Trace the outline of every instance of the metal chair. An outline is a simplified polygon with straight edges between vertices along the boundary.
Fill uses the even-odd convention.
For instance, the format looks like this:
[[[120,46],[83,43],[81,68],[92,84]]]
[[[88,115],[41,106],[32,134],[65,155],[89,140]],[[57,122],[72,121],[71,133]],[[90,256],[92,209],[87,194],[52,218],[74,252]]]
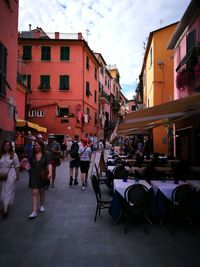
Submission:
[[[95,163],[95,169],[97,178],[100,184],[106,184],[107,178],[107,177],[100,176],[100,174],[97,166]]]
[[[93,189],[95,193],[96,199],[96,208],[94,220],[96,222],[98,212],[100,217],[100,213],[102,209],[109,209],[111,204],[111,200],[103,199],[102,196],[100,185],[98,180],[96,176],[97,175],[92,175],[91,180]]]
[[[172,204],[173,202],[172,211],[172,218],[173,222],[172,225],[171,234],[174,235],[175,233],[175,225],[177,221],[177,219],[182,218],[191,226],[194,234],[195,234],[195,228],[193,227],[192,208],[192,204],[194,203],[196,196],[196,190],[192,185],[188,184],[183,184],[178,186],[173,190],[172,195]]]
[[[147,187],[141,184],[133,184],[126,189],[124,195],[126,202],[125,206],[124,207],[124,217],[127,218],[126,224],[125,226],[124,233],[127,234],[127,231],[129,220],[137,216],[139,216],[146,220],[144,221],[147,222],[151,225],[152,225],[152,223],[146,214],[147,205],[148,197],[148,191]],[[145,225],[145,233],[148,233],[148,230],[146,222]]]

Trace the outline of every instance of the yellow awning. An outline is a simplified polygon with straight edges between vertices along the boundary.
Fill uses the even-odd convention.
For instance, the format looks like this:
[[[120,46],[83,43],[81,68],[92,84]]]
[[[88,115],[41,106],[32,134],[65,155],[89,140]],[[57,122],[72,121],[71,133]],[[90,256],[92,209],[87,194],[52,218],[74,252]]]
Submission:
[[[22,120],[18,119],[20,120],[16,120],[16,127],[19,128],[30,129],[28,128],[36,130],[40,132],[47,132],[47,128],[39,126],[39,125],[26,120]]]
[[[46,133],[47,132],[47,128],[43,127],[42,127],[38,125],[37,131],[41,132],[45,132]]]
[[[156,127],[160,124],[162,124],[162,120],[171,119],[169,120],[175,121],[176,119],[183,118],[195,115],[200,113],[200,93],[198,93],[193,95],[159,105],[133,112],[127,114],[124,121],[119,125],[117,132],[120,134],[124,131],[131,130],[136,131],[139,129],[141,130]]]

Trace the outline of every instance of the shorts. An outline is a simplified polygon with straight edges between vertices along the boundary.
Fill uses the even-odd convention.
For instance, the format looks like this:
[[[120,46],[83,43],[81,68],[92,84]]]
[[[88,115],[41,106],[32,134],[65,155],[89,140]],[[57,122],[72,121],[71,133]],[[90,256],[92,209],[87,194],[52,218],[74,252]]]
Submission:
[[[75,168],[79,168],[80,166],[80,160],[79,159],[75,159],[70,161],[70,167],[69,165],[70,169]]]
[[[80,167],[81,173],[88,173],[90,165],[90,161],[80,161]]]

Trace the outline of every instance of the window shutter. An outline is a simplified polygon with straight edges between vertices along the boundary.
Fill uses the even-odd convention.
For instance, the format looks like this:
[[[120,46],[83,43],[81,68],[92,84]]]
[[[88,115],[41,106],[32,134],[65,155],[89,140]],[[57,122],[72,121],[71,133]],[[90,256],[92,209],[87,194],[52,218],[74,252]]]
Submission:
[[[68,47],[61,47],[60,50],[60,60],[70,60],[70,48]]]
[[[6,93],[6,77],[7,61],[7,50],[5,46],[0,42],[0,95],[4,97],[5,97]]]
[[[188,34],[187,37],[187,53],[189,53],[192,49],[196,47],[196,30],[194,30]]]
[[[51,48],[48,46],[44,46],[42,47],[41,60],[50,60],[51,58]]]
[[[31,60],[32,58],[32,47],[30,46],[23,46],[23,54],[22,58],[25,60]]]

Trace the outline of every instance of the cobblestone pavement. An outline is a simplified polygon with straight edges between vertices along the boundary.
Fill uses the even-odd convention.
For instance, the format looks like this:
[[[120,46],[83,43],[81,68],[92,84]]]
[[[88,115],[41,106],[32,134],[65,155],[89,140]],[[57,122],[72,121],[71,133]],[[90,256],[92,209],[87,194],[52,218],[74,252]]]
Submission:
[[[179,230],[173,238],[170,234],[170,230],[168,226],[160,227],[155,225],[149,229],[149,235],[145,234],[140,224],[135,224],[130,227],[127,235],[124,235],[124,227],[123,223],[116,226],[107,211],[102,211],[102,216],[97,218],[97,223],[94,222],[95,203],[95,197],[90,182],[85,191],[81,191],[81,185],[69,187],[69,161],[65,160],[57,170],[57,177],[55,185],[55,189],[50,189],[46,191],[45,212],[40,214],[37,218],[31,221],[27,219],[31,211],[31,191],[28,187],[28,176],[26,172],[21,172],[20,176],[20,180],[17,184],[15,202],[7,219],[0,218],[0,266],[35,267],[80,267],[96,267],[101,266],[108,267],[152,267],[188,267],[200,266],[200,255],[199,251],[200,243],[200,234],[193,236],[191,232],[186,229]]]

